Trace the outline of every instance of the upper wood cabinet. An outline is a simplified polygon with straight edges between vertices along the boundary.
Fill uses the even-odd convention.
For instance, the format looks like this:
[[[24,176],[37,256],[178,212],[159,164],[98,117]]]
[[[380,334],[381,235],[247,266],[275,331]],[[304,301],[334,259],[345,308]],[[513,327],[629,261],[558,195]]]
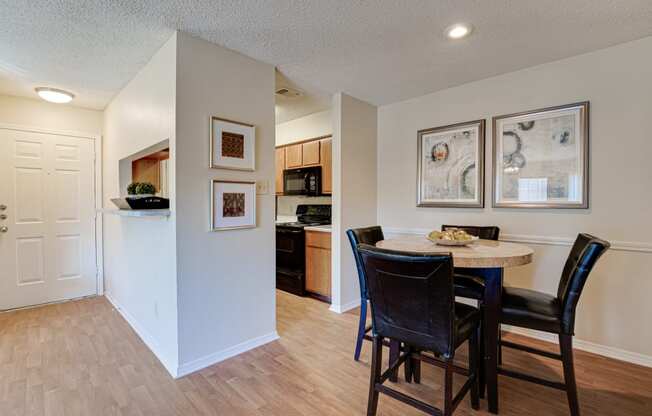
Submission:
[[[282,195],[284,190],[283,176],[283,172],[286,166],[286,148],[282,147],[275,149],[275,180],[276,194]]]
[[[295,168],[300,168],[303,164],[303,144],[297,144],[295,145],[291,145],[286,147],[286,169]]]
[[[317,166],[321,166],[322,176],[322,194],[332,194],[332,137],[325,138],[317,138],[294,144],[286,145],[276,148],[276,192],[279,196],[283,194],[283,169],[290,169]]]
[[[318,140],[307,142],[302,144],[303,163],[301,164],[304,166],[314,166],[319,165],[320,161],[320,141]]]
[[[327,194],[332,194],[332,138],[327,138],[319,141],[320,143],[321,165],[322,167],[322,193]]]

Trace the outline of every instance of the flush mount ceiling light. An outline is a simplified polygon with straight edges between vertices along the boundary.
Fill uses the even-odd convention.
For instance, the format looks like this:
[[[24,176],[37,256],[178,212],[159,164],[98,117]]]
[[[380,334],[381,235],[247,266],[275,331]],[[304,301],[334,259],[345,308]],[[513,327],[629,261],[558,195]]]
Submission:
[[[458,23],[448,27],[445,31],[446,36],[451,39],[459,39],[463,38],[467,36],[472,32],[473,26],[469,24]]]
[[[68,103],[74,98],[74,94],[63,90],[53,88],[45,87],[39,87],[35,89],[36,93],[43,99],[49,102],[56,103]]]

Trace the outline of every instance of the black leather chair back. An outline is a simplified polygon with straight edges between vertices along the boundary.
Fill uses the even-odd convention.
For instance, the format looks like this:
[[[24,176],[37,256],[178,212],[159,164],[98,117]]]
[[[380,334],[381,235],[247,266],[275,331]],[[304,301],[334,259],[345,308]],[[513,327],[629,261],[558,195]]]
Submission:
[[[365,269],[371,306],[374,335],[396,339],[418,348],[435,352],[448,358],[453,356],[455,341],[455,301],[453,285],[453,266],[451,254],[428,254],[400,252],[382,249],[363,244],[358,247]]]
[[[347,235],[351,244],[357,268],[361,295],[362,299],[368,299],[367,290],[364,271],[364,267],[358,249],[358,244],[367,244],[373,246],[375,246],[377,242],[384,240],[383,232],[381,226],[372,226],[370,227],[351,229],[347,230]]]
[[[558,289],[557,296],[561,303],[562,313],[562,331],[567,334],[573,334],[574,330],[575,316],[575,310],[585,283],[593,267],[602,254],[610,247],[610,243],[588,234],[583,233],[578,235],[565,264],[560,281]]]
[[[487,240],[498,240],[500,231],[499,227],[495,226],[476,226],[454,225],[442,225],[440,230],[445,231],[452,228],[455,228],[466,231],[468,234]]]

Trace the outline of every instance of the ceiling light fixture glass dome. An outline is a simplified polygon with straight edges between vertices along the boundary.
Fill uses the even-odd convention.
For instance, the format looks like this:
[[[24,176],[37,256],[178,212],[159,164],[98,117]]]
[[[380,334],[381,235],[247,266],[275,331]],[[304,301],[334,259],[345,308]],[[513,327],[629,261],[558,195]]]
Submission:
[[[445,31],[446,36],[451,39],[459,39],[463,38],[467,36],[471,33],[473,29],[472,25],[468,24],[461,23],[457,23],[448,27]]]
[[[70,92],[54,88],[44,87],[39,87],[35,89],[36,93],[43,99],[49,102],[56,103],[66,103],[71,102],[75,95]]]

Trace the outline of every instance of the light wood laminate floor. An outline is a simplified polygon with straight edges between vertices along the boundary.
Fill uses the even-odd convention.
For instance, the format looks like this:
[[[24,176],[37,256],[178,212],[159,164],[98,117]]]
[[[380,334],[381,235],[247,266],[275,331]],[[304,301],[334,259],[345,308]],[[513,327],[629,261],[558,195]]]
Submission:
[[[361,362],[354,362],[352,358],[357,317],[355,313],[339,315],[329,312],[326,304],[278,292],[278,329],[281,339],[178,380],[173,380],[107,300],[101,297],[0,314],[0,415],[272,415],[276,416],[365,415],[369,372],[369,343],[365,343]],[[619,416],[652,415],[652,369],[619,362],[583,352],[576,352],[576,367],[583,415]],[[566,398],[563,392],[502,377],[500,381],[501,415],[568,415]],[[561,369],[558,362],[506,350],[503,361],[507,364],[545,377],[560,377]],[[416,386],[399,381],[398,388],[441,406],[442,371],[424,364],[422,385]],[[420,415],[418,411],[381,395],[378,415]],[[466,398],[455,415],[488,415],[484,400],[478,413],[472,411]],[[547,348],[552,345],[508,334],[508,338]],[[465,359],[463,347],[458,359]]]

